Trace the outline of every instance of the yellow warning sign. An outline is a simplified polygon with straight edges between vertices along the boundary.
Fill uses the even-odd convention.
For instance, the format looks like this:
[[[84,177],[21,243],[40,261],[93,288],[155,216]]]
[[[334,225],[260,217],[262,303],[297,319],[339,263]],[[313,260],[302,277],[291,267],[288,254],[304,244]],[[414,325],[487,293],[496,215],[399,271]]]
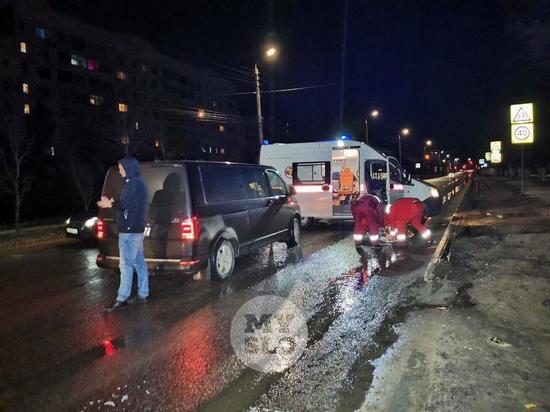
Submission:
[[[528,123],[524,124],[511,124],[511,144],[529,144],[534,143],[534,129],[532,123]]]
[[[491,155],[491,163],[495,164],[497,163],[501,163],[502,161],[502,154],[499,152],[492,152]]]
[[[491,152],[485,152],[485,160],[490,162],[491,160]]]
[[[510,106],[510,114],[511,124],[531,123],[534,122],[533,107],[533,103],[525,103],[523,104],[516,104]]]

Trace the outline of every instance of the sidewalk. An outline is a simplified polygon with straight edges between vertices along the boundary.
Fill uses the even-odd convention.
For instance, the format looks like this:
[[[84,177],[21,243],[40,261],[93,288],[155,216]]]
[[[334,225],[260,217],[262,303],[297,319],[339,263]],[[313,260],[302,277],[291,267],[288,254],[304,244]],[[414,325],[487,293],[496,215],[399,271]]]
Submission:
[[[375,364],[375,377],[362,409],[391,411],[420,410],[452,411],[521,410],[550,411],[550,405],[550,233],[550,186],[529,182],[527,192],[533,196],[520,196],[518,180],[482,177],[475,181],[463,204],[459,235],[449,249],[448,262],[440,263],[436,269],[434,282],[420,285],[410,291],[412,309],[406,321],[394,327],[399,336],[397,341]]]
[[[16,235],[13,230],[8,230],[0,232],[0,253],[11,253],[23,249],[34,247],[47,246],[74,242],[75,240],[71,238],[67,238],[65,234],[65,224],[55,224],[21,229],[20,235]]]

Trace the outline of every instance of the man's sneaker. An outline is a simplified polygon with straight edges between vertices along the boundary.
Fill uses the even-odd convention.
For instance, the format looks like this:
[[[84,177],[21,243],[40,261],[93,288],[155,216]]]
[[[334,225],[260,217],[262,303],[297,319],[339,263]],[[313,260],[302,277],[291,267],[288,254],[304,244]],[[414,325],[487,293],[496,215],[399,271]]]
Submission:
[[[143,297],[138,295],[129,299],[128,298],[128,303],[132,304],[141,303],[147,303],[147,297]]]
[[[121,308],[127,304],[127,301],[120,301],[116,300],[110,305],[105,307],[105,311],[108,312],[112,312]]]

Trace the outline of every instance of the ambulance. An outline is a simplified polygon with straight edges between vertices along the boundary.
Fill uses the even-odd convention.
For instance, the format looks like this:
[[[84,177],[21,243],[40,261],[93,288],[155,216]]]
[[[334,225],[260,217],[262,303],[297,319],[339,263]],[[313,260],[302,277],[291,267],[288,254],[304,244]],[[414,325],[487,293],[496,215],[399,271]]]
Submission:
[[[307,226],[316,220],[352,220],[351,205],[352,199],[367,192],[378,196],[386,206],[403,197],[418,199],[424,203],[426,217],[438,215],[442,205],[437,188],[423,181],[411,178],[410,174],[403,171],[398,161],[394,157],[386,155],[375,148],[359,141],[346,140],[283,144],[270,144],[261,146],[260,163],[277,169],[288,185],[294,186],[301,209],[303,226]]]

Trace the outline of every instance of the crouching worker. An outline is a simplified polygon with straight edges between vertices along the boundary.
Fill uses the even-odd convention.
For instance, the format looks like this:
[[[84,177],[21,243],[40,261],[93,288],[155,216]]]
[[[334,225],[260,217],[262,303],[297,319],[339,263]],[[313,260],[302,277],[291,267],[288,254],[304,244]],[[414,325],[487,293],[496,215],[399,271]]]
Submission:
[[[378,246],[379,237],[378,233],[380,228],[384,226],[384,208],[379,198],[370,194],[364,194],[351,203],[351,209],[354,220],[354,239],[357,247],[362,244],[368,230],[370,243],[374,246]]]
[[[407,228],[408,224],[412,225],[419,233],[423,239],[427,240],[431,238],[431,232],[423,223],[424,211],[424,206],[422,202],[417,199],[411,198],[401,198],[391,205],[388,213],[386,216],[386,223],[389,227],[390,233],[395,237],[398,242],[403,242],[407,240]]]

